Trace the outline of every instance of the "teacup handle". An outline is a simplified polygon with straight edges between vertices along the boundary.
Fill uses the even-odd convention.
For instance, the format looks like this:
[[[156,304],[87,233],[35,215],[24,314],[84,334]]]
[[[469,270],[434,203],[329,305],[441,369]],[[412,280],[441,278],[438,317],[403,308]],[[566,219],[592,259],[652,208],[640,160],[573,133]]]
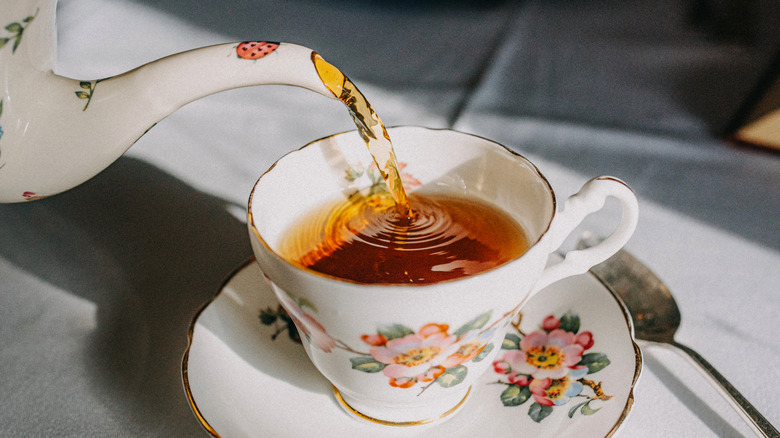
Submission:
[[[597,245],[583,250],[574,250],[567,252],[564,259],[559,263],[546,267],[534,288],[532,295],[553,283],[566,277],[585,273],[592,267],[608,259],[625,245],[635,230],[638,220],[638,202],[632,190],[622,181],[614,177],[602,176],[588,181],[578,192],[567,199],[563,210],[553,221],[548,232],[551,243],[550,247],[554,250],[560,247],[573,230],[590,214],[602,209],[606,200],[610,196],[619,200],[622,208],[622,217],[614,232]]]

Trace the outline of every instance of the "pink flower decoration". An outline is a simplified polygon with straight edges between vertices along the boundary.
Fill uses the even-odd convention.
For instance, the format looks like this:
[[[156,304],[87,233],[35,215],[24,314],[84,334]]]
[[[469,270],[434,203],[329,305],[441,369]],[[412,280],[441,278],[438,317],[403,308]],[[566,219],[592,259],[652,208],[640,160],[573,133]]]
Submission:
[[[505,357],[501,357],[503,358],[497,360],[493,362],[494,371],[499,374],[509,374],[511,371],[511,365],[506,361]]]
[[[440,324],[430,323],[421,327],[418,332],[421,336],[425,337],[436,334],[442,333],[446,334],[449,329],[449,325],[445,324]]]
[[[446,370],[446,368],[442,366],[436,366],[432,367],[423,373],[417,376],[417,380],[424,382],[428,382],[432,381],[436,379],[443,374]]]
[[[542,329],[548,332],[552,331],[559,328],[560,324],[560,320],[553,315],[549,315],[543,320],[542,325]]]
[[[459,344],[457,349],[441,364],[446,368],[453,368],[457,366],[470,361],[476,357],[487,346],[487,341],[476,339],[468,342],[464,342]]]
[[[512,334],[506,336],[502,348],[505,352],[501,357],[493,362],[494,372],[507,376],[496,382],[508,385],[501,395],[501,400],[504,406],[518,406],[532,398],[535,407],[542,406],[546,409],[531,409],[527,412],[533,421],[540,422],[552,412],[552,407],[565,405],[575,397],[586,398],[568,411],[569,419],[579,410],[584,415],[590,415],[599,409],[590,407],[591,402],[598,400],[604,401],[612,398],[601,391],[601,382],[596,383],[583,378],[588,374],[597,372],[610,363],[604,353],[594,353],[585,364],[580,364],[583,359],[583,353],[594,345],[593,335],[589,330],[575,334],[579,327],[579,316],[569,312],[563,325],[560,318],[550,315],[543,320],[539,330],[525,334],[518,328],[519,336]],[[593,395],[581,395],[586,386],[592,389]]]
[[[575,342],[583,347],[584,351],[590,349],[594,345],[593,334],[589,331],[583,331],[575,336]]]
[[[413,386],[417,383],[417,379],[412,377],[399,377],[390,379],[389,384],[394,387],[401,388],[409,388]]]
[[[421,182],[414,177],[410,174],[402,171],[407,167],[407,163],[400,162],[396,164],[398,164],[398,168],[402,182],[402,185],[406,188],[415,187],[421,185]]]
[[[525,354],[518,350],[508,350],[503,356],[503,357],[493,362],[494,369],[495,373],[506,374],[508,379],[509,383],[516,384],[523,386],[527,386],[531,380],[531,376],[526,374],[519,373],[518,369],[522,367],[525,361]]]
[[[371,335],[361,335],[361,340],[367,344],[374,346],[380,346],[385,345],[388,341],[386,337],[380,334],[375,334]]]
[[[574,334],[560,329],[556,329],[549,333],[541,330],[533,332],[523,337],[520,343],[520,350],[510,352],[515,354],[512,358],[512,369],[518,373],[530,375],[535,379],[560,379],[567,375],[572,368],[579,362],[585,349],[577,342]]]
[[[410,334],[400,338],[390,340],[383,346],[370,347],[369,353],[376,360],[387,365],[383,371],[384,375],[397,381],[402,377],[412,377],[425,374],[432,368],[441,365],[449,356],[457,351],[456,336],[439,331],[425,336],[418,334]]]
[[[544,406],[553,406],[554,402],[546,397],[545,389],[551,385],[552,380],[548,378],[543,379],[535,379],[530,383],[529,388],[531,391],[536,402]]]
[[[567,376],[562,377],[564,378],[556,379],[547,378],[543,379],[535,379],[530,383],[529,387],[535,401],[541,405],[546,406],[557,406],[567,404],[570,398],[579,395],[582,391],[584,387],[582,383]]]
[[[296,325],[309,341],[324,352],[330,353],[336,345],[335,340],[329,335],[324,327],[313,317],[304,311],[295,301],[283,293],[278,295],[283,306]]]
[[[300,321],[300,325],[305,333],[310,339],[312,343],[325,352],[330,353],[336,344],[334,339],[328,335],[324,327],[309,314],[304,313]]]
[[[521,386],[528,386],[532,381],[531,376],[515,373],[511,373],[508,377],[509,383],[515,384]]]

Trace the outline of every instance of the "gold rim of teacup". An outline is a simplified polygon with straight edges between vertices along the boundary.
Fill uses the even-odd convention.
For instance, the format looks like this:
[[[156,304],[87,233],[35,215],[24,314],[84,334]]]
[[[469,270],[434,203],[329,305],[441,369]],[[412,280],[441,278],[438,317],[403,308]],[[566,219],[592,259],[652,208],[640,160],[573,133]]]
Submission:
[[[279,163],[296,153],[329,139],[358,132],[354,130],[349,130],[326,136],[311,142],[278,158],[256,181],[251,190],[247,206],[247,221],[252,233],[257,240],[267,251],[271,256],[288,264],[308,275],[335,282],[358,284],[362,287],[373,288],[388,288],[386,284],[374,284],[358,283],[348,279],[337,277],[312,270],[286,259],[277,253],[263,237],[255,222],[253,211],[254,196],[261,182],[266,175],[274,171]],[[526,252],[517,258],[521,258],[537,245],[548,232],[557,212],[557,198],[552,186],[547,178],[533,162],[521,154],[496,141],[477,135],[446,128],[434,128],[412,125],[389,126],[386,130],[418,129],[432,132],[441,131],[446,131],[479,139],[498,147],[516,158],[522,159],[532,170],[546,187],[551,199],[552,213],[546,221],[546,226]],[[410,283],[392,284],[391,287],[426,289],[446,282],[461,281],[463,279],[452,279],[432,284],[428,283]],[[513,259],[501,265],[491,268],[487,272],[499,269],[517,259]],[[471,277],[478,277],[484,273],[480,273]]]

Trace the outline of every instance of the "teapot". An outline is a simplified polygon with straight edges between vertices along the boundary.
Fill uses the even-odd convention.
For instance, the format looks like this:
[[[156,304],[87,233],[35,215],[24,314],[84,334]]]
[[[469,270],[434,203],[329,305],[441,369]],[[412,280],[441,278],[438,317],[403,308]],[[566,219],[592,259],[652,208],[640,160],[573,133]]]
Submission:
[[[195,49],[165,57],[118,75],[102,79],[80,80],[63,77],[53,73],[56,57],[56,0],[3,0],[0,4],[0,116],[0,203],[40,199],[72,188],[93,177],[112,163],[159,121],[186,104],[205,96],[229,89],[258,85],[290,85],[304,88],[334,99],[339,99],[323,82],[314,64],[317,54],[310,49],[294,44],[263,41],[250,41],[222,44]]]

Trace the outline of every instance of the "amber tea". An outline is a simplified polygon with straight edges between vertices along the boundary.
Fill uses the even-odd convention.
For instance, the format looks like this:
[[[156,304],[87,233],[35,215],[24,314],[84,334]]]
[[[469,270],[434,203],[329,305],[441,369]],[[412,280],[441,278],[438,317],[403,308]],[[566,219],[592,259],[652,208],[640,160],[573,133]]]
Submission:
[[[505,212],[477,200],[441,194],[407,194],[403,186],[392,144],[383,123],[364,96],[348,78],[314,52],[311,59],[323,84],[346,105],[385,184],[385,190],[356,194],[346,201],[324,206],[306,216],[286,232],[280,246],[280,253],[290,261],[325,274],[361,283],[397,284],[402,283],[422,284],[439,282],[479,273],[520,256],[528,249],[529,244],[522,227]]]
[[[437,193],[419,194],[415,192],[408,195],[411,216],[400,215],[388,194],[356,195],[347,200],[324,206],[306,215],[288,229],[283,236],[279,251],[288,260],[324,274],[361,283],[399,284],[403,283],[422,284],[439,282],[476,274],[521,256],[529,248],[529,242],[521,225],[504,211],[477,199]]]

